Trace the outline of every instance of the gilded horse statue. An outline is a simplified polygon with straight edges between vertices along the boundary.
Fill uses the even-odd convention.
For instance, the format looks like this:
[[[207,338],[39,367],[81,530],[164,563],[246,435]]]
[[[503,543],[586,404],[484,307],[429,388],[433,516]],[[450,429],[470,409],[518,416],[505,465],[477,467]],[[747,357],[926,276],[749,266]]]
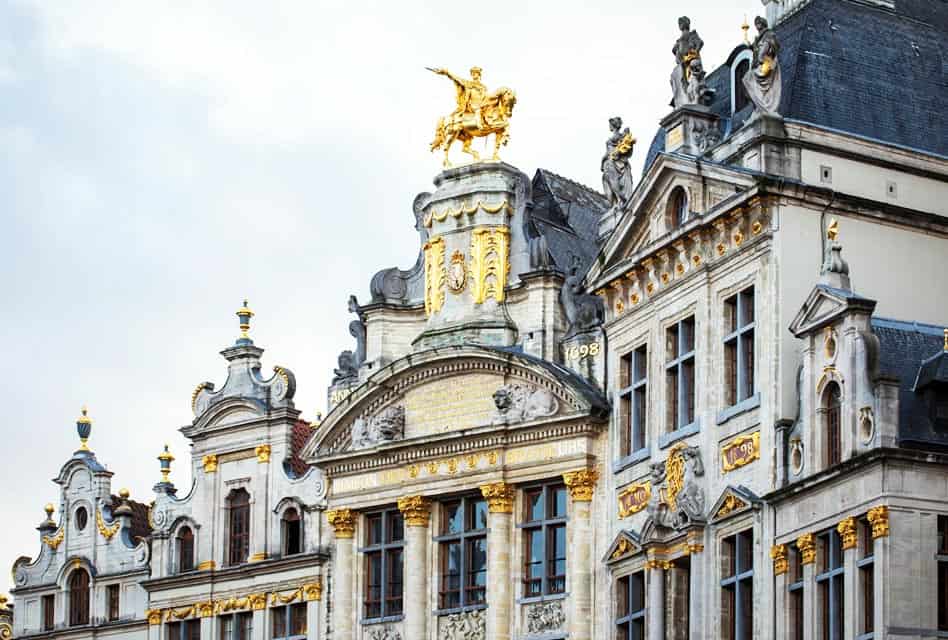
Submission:
[[[439,120],[430,150],[444,149],[444,167],[450,167],[449,155],[450,149],[455,141],[460,140],[463,145],[463,151],[471,155],[476,162],[480,160],[480,154],[470,146],[474,139],[495,134],[493,160],[499,160],[499,150],[501,146],[506,145],[509,139],[509,120],[516,102],[516,96],[513,90],[503,87],[492,93],[488,93],[486,87],[480,82],[481,70],[478,66],[471,69],[471,79],[460,78],[445,69],[428,69],[440,75],[445,75],[454,82],[456,89],[457,107],[455,111]]]

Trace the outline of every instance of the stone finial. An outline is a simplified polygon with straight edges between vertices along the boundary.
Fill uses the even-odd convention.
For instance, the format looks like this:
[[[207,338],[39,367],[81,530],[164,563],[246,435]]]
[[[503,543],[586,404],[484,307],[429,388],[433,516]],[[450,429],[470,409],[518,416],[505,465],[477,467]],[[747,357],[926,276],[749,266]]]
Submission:
[[[837,527],[837,531],[841,537],[843,550],[854,549],[857,545],[857,535],[856,522],[854,517],[847,517],[838,523]]]
[[[889,536],[889,511],[886,505],[880,505],[869,510],[867,516],[872,528],[872,535],[873,539]]]
[[[774,575],[777,576],[787,573],[789,566],[787,555],[787,547],[784,543],[771,546],[770,555],[773,561]]]
[[[805,533],[797,538],[796,544],[801,553],[801,563],[805,565],[807,564],[811,564],[815,561],[816,553],[814,537],[812,533]]]
[[[327,511],[327,517],[329,524],[334,528],[336,539],[350,539],[354,537],[355,523],[356,513],[349,509],[340,509]]]
[[[171,470],[171,463],[175,460],[174,456],[170,453],[169,445],[165,444],[162,453],[157,458],[159,461],[160,467],[160,471],[162,478],[160,482],[162,484],[170,484],[169,478]]]
[[[514,488],[510,485],[503,482],[483,485],[480,488],[483,497],[487,500],[489,512],[494,513],[512,513],[515,494]]]
[[[597,470],[593,468],[587,468],[564,473],[563,478],[564,482],[569,490],[572,500],[578,502],[591,502],[596,483],[599,475]]]
[[[52,503],[48,503],[44,506],[44,510],[47,516],[47,519],[51,520],[52,518],[52,514],[54,513],[55,509],[53,504]]]
[[[88,410],[86,406],[81,407],[81,414],[76,423],[77,431],[81,444],[79,451],[86,452],[90,451],[87,442],[91,433],[92,425],[92,420],[88,415]]]
[[[745,13],[743,22],[741,26],[741,29],[743,33],[743,42],[750,47],[751,43],[748,33],[749,33],[750,26],[747,21],[747,17]]]
[[[430,516],[430,500],[420,495],[399,498],[397,504],[398,508],[403,514],[406,525],[410,527],[428,527]]]
[[[824,242],[824,257],[820,272],[822,283],[831,287],[844,290],[851,290],[851,284],[848,264],[841,256],[842,247],[838,241],[839,235],[839,221],[834,218],[830,222],[826,230],[826,236]]]
[[[237,344],[252,344],[252,341],[249,336],[248,332],[250,328],[250,320],[255,314],[248,306],[248,302],[245,298],[242,306],[236,313],[239,320],[239,326],[241,333],[237,341]]]

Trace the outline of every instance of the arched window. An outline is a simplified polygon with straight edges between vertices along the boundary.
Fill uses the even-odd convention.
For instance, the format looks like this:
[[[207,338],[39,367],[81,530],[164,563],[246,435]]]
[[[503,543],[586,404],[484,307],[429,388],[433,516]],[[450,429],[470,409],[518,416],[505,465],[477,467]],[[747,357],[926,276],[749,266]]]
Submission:
[[[842,453],[841,432],[841,393],[839,385],[831,381],[824,392],[824,411],[826,464],[827,468],[841,462]]]
[[[228,499],[229,515],[229,547],[228,560],[231,565],[241,564],[247,562],[249,554],[250,534],[250,497],[247,491],[242,488],[231,492]]]
[[[178,568],[179,572],[184,572],[194,570],[194,536],[190,527],[184,526],[179,531],[177,535],[177,552]]]
[[[686,192],[684,188],[679,186],[675,188],[670,197],[668,203],[668,212],[669,228],[673,229],[681,227],[688,220],[688,201]]]
[[[737,65],[734,72],[733,79],[734,104],[733,109],[735,113],[744,108],[749,102],[749,98],[747,94],[742,80],[750,68],[750,60],[744,57]]]
[[[284,513],[282,519],[282,530],[283,554],[287,556],[302,553],[301,519],[299,512],[294,508],[288,508]]]
[[[69,609],[69,625],[73,626],[88,625],[90,618],[90,577],[87,571],[81,568],[73,571],[69,579],[69,591],[68,595]]]

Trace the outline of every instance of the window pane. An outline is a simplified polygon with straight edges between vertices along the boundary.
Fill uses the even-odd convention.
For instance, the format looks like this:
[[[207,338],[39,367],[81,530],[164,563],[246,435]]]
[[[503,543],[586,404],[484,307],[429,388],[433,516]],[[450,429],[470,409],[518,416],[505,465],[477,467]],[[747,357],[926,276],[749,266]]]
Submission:
[[[370,618],[381,616],[382,578],[382,563],[381,552],[366,553],[366,582],[365,615]]]
[[[740,293],[741,299],[741,325],[742,327],[754,322],[754,289],[752,287]]]
[[[753,534],[751,530],[747,530],[738,534],[740,556],[739,571],[742,573],[753,569]]]
[[[616,611],[617,618],[622,618],[626,616],[630,613],[629,608],[630,597],[629,593],[630,585],[630,579],[629,575],[624,577],[621,577],[617,580]]]
[[[470,503],[472,512],[471,522],[472,522],[471,528],[474,530],[486,529],[488,526],[488,506],[486,500],[480,499]]]
[[[937,603],[938,611],[938,629],[941,631],[948,631],[948,562],[938,562],[938,569]]]
[[[567,491],[565,487],[558,487],[550,489],[551,497],[551,501],[550,518],[555,518],[566,517],[567,513]]]
[[[467,565],[468,569],[467,584],[466,604],[476,604],[483,603],[486,598],[487,568],[487,542],[485,537],[468,540],[468,552]]]
[[[646,406],[647,387],[643,386],[636,389],[634,393],[633,423],[632,444],[632,451],[638,451],[645,447],[646,433],[646,419],[647,415]]]
[[[565,525],[557,525],[549,529],[550,533],[550,549],[552,554],[549,560],[549,593],[560,593],[565,591],[566,561],[566,532]]]
[[[235,640],[233,628],[233,616],[231,615],[220,617],[220,640]]]
[[[753,640],[753,579],[745,579],[740,582],[741,612],[741,640]]]
[[[741,357],[744,369],[743,389],[741,391],[741,399],[745,399],[751,397],[754,392],[754,376],[755,366],[754,343],[754,331],[750,330],[743,334],[740,342],[742,351]]]
[[[682,364],[682,393],[684,397],[683,415],[679,426],[685,426],[694,422],[695,382],[695,365],[694,358],[690,358]]]
[[[724,640],[736,640],[736,607],[734,586],[730,585],[722,588],[721,617],[722,633]]]
[[[388,531],[389,541],[394,542],[400,541],[404,539],[403,515],[399,512],[390,512],[389,515]]]
[[[386,570],[388,574],[388,585],[386,599],[386,607],[383,615],[397,615],[402,613],[403,579],[402,550],[397,549],[386,552],[388,553]]]
[[[733,296],[725,301],[724,310],[724,330],[726,334],[733,333],[737,328],[737,296]]]
[[[738,366],[737,359],[737,338],[733,338],[725,344],[724,355],[725,381],[725,405],[731,406],[737,403],[738,376],[737,371]]]
[[[272,610],[273,615],[272,630],[272,634],[274,638],[281,638],[286,636],[286,610],[285,606],[280,608],[276,608]]]
[[[635,364],[634,373],[634,380],[639,381],[645,379],[647,375],[647,347],[643,345],[636,350],[634,360]]]
[[[680,348],[680,355],[693,351],[695,343],[695,322],[693,317],[690,317],[682,321],[681,325]]]
[[[525,586],[524,592],[526,596],[541,595],[542,591],[543,563],[545,548],[542,528],[524,531],[526,541],[524,578]]]
[[[542,489],[537,488],[529,490],[525,492],[526,516],[526,521],[535,521],[543,519],[543,514]]]
[[[382,543],[382,514],[373,514],[366,517],[367,537],[367,545],[370,546]]]
[[[633,354],[628,354],[621,357],[619,385],[618,385],[619,389],[626,388],[631,384],[633,379],[632,374],[634,365],[633,364]]]
[[[461,500],[444,504],[444,517],[443,534],[448,534],[459,533],[463,531],[463,513]]]
[[[238,615],[238,640],[251,640],[252,636],[252,629],[253,613],[242,613]]]
[[[305,603],[296,603],[290,606],[290,634],[295,636],[298,635],[305,635],[307,632],[307,612]]]

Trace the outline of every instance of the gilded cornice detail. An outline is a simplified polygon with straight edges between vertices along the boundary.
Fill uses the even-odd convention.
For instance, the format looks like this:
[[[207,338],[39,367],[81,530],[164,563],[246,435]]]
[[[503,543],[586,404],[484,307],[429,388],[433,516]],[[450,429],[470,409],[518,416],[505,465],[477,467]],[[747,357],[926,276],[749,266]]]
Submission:
[[[111,541],[112,537],[117,533],[122,523],[116,521],[112,525],[108,525],[105,521],[101,509],[96,509],[96,522],[97,528],[100,533],[107,541]]]
[[[356,514],[349,509],[339,509],[326,512],[329,524],[334,528],[336,539],[350,539],[354,537],[355,520]]]
[[[593,468],[586,468],[564,473],[563,479],[569,491],[572,500],[578,502],[588,502],[592,500],[595,487],[599,474],[597,470]]]
[[[429,499],[419,495],[407,496],[398,499],[397,506],[403,515],[405,524],[410,527],[427,527],[430,519],[430,511],[431,503]]]
[[[156,626],[165,623],[193,618],[204,618],[236,611],[254,611],[263,610],[270,606],[279,606],[298,601],[300,602],[319,601],[322,596],[322,583],[318,578],[317,581],[305,583],[289,593],[265,592],[258,592],[216,600],[210,599],[197,602],[191,605],[158,609],[148,609],[145,614],[149,625]]]
[[[425,217],[424,221],[425,227],[431,228],[433,222],[442,222],[449,217],[458,218],[463,214],[472,215],[480,210],[490,214],[494,214],[504,211],[509,215],[513,214],[513,210],[508,201],[505,199],[492,205],[478,199],[472,206],[463,201],[460,206],[456,208],[446,207],[440,211],[432,209]]]
[[[480,487],[483,497],[487,500],[489,512],[494,513],[504,513],[508,514],[512,513],[515,494],[514,488],[509,484],[501,482],[491,484],[487,484]]]
[[[872,528],[872,536],[874,540],[881,537],[887,537],[889,534],[889,512],[888,507],[884,505],[880,505],[869,510],[867,516]]]

